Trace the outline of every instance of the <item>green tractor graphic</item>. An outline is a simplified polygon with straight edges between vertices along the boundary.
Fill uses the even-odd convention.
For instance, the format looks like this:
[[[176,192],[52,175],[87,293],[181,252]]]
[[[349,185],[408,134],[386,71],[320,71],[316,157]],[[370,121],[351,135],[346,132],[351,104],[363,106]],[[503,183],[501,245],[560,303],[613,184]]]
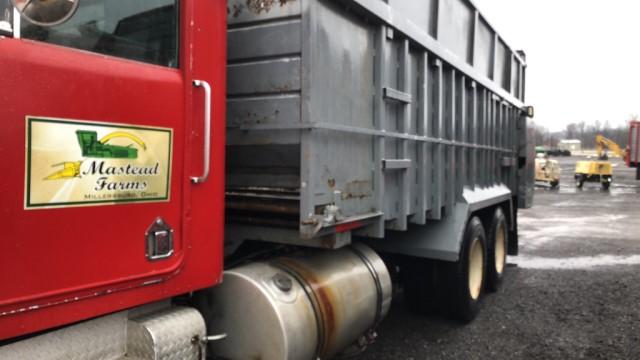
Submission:
[[[76,133],[82,152],[82,156],[89,158],[108,158],[131,159],[137,159],[138,155],[138,150],[130,145],[126,146],[112,145],[106,143],[113,138],[127,138],[140,145],[143,150],[146,150],[146,145],[141,139],[136,136],[129,133],[118,131],[109,134],[99,140],[95,131],[78,130]]]

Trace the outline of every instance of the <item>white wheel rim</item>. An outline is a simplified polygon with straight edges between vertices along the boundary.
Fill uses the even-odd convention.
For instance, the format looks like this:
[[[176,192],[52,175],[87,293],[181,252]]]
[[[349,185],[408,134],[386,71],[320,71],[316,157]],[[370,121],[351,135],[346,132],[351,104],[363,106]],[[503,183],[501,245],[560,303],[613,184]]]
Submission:
[[[504,223],[500,223],[497,230],[496,234],[495,245],[495,269],[498,274],[502,274],[504,269],[505,264],[506,246],[506,235]]]
[[[484,270],[484,263],[483,258],[484,256],[482,244],[479,238],[475,238],[472,243],[469,255],[469,289],[472,299],[477,300],[480,295],[482,285]]]

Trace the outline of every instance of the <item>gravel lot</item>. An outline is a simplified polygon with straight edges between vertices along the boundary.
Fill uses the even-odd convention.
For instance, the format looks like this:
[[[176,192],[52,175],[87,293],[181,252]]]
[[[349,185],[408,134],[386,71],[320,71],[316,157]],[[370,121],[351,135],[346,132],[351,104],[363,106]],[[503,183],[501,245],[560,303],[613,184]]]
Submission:
[[[610,191],[602,191],[598,184],[586,184],[583,190],[576,189],[572,178],[576,158],[558,158],[563,171],[560,190],[536,187],[534,208],[520,211],[520,256],[510,258],[503,288],[497,293],[484,296],[482,312],[473,323],[464,327],[437,316],[425,317],[410,313],[403,306],[401,295],[396,297],[390,314],[381,325],[378,341],[356,359],[640,359],[640,181],[635,180],[635,169],[628,169],[620,160],[614,160],[614,182]]]

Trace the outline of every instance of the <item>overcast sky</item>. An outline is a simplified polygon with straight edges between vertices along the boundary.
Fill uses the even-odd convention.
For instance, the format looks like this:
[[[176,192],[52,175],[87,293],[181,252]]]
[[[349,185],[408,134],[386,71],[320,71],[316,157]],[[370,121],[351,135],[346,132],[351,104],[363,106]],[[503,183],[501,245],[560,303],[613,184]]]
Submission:
[[[640,114],[640,0],[474,0],[480,11],[514,50],[523,49],[527,55],[527,102],[536,108],[535,122],[555,131],[563,130],[568,123],[582,121],[590,122],[607,120],[614,126],[624,123],[633,114]]]

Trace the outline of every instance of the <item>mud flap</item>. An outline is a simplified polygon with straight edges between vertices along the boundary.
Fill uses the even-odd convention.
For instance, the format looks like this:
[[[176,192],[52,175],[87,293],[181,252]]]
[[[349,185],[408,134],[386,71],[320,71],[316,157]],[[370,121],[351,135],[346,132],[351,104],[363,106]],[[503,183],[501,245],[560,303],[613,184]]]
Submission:
[[[518,221],[517,222],[518,216],[518,210],[516,206],[514,206],[514,202],[512,202],[510,208],[509,230],[508,245],[507,254],[511,256],[516,256],[519,254]]]

